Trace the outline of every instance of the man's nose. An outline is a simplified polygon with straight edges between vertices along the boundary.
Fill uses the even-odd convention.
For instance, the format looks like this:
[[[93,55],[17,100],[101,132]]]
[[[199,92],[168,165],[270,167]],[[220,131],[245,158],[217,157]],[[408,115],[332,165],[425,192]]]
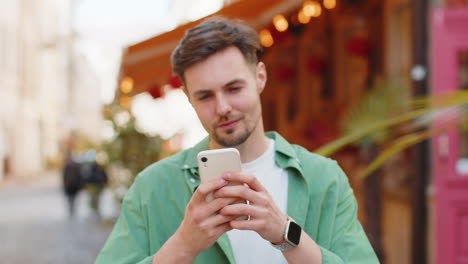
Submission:
[[[223,116],[227,114],[231,111],[232,108],[228,101],[224,96],[225,95],[218,95],[216,99],[216,113],[221,116]]]

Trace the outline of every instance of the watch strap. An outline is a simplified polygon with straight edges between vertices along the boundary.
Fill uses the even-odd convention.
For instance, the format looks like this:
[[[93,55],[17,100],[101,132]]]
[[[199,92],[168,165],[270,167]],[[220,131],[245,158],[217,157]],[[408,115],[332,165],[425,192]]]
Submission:
[[[272,244],[271,245],[275,248],[281,251],[285,251],[293,248],[297,246],[292,244],[291,245],[288,241],[284,241],[284,242],[278,245]]]

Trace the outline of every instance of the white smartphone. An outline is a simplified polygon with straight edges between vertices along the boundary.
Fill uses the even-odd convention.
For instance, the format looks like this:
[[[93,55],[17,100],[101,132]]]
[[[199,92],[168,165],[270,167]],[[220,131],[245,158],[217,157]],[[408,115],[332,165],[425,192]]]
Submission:
[[[240,155],[237,149],[233,148],[225,148],[219,149],[202,151],[197,155],[200,177],[202,182],[206,182],[218,178],[222,177],[223,174],[228,171],[233,171],[237,172],[242,170],[241,166]]]
[[[221,178],[224,173],[230,171],[235,172],[242,171],[239,151],[234,148],[225,148],[221,149],[209,150],[199,152],[197,156],[197,161],[199,166],[199,170],[200,178],[202,183],[213,180],[214,179]],[[207,201],[209,202],[213,200],[212,194],[207,195]],[[238,203],[247,203],[247,201],[243,200],[239,200]],[[242,183],[231,183],[228,185],[239,185]],[[247,219],[247,216],[238,218],[240,220]]]

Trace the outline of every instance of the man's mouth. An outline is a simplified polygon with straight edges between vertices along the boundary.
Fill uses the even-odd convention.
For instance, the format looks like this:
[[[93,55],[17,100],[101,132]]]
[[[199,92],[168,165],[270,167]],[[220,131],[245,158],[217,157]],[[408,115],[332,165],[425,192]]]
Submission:
[[[229,129],[235,127],[236,125],[239,121],[240,120],[232,120],[234,121],[229,121],[221,123],[218,126],[218,128],[225,129]]]

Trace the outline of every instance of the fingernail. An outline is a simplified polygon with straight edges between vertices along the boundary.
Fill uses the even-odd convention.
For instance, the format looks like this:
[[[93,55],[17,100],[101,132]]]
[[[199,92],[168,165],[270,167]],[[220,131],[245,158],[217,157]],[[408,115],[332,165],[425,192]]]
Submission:
[[[224,172],[224,178],[228,179],[229,178],[231,177],[231,173],[230,172],[226,172],[225,174]]]

